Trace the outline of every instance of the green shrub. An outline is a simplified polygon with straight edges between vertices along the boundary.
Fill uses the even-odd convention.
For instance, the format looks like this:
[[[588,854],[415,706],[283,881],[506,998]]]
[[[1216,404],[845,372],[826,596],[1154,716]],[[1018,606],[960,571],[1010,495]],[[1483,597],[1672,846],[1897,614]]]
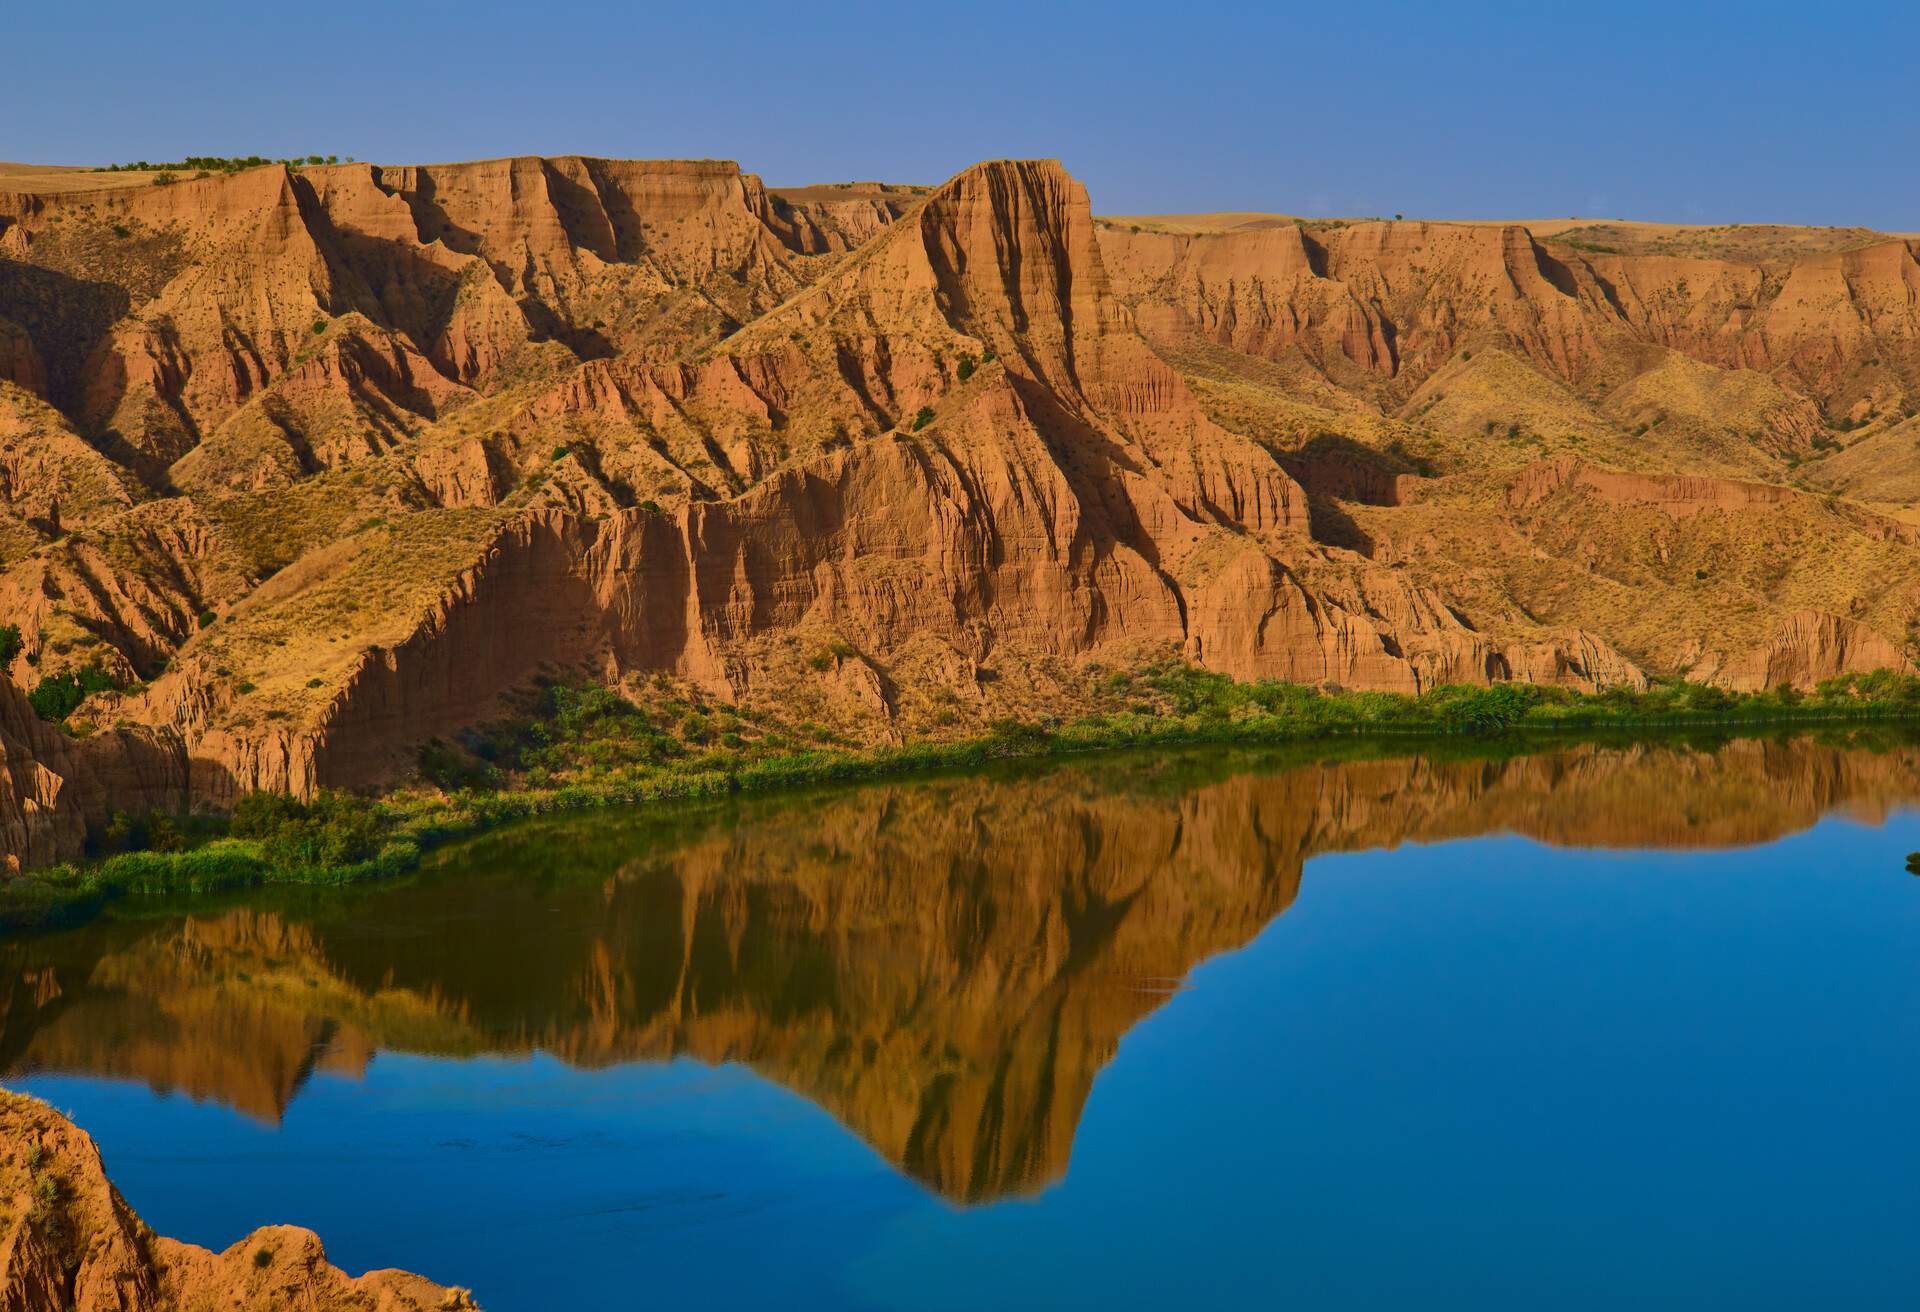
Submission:
[[[112,812],[92,843],[95,854],[108,856],[128,852],[177,852],[186,849],[187,838],[174,818],[156,809],[143,817],[129,813]]]
[[[419,750],[418,763],[421,775],[441,789],[451,792],[497,788],[504,781],[498,767],[449,745],[440,739],[433,739]]]
[[[54,1175],[42,1173],[32,1176],[30,1202],[26,1218],[29,1224],[57,1245],[64,1242],[66,1235],[66,1219],[61,1205],[63,1192],[62,1182]]]
[[[381,849],[383,837],[373,805],[363,798],[325,790],[306,803],[283,794],[260,792],[245,794],[236,803],[229,829],[235,838],[254,839],[268,865],[285,870],[326,870],[352,866],[370,859]]]
[[[95,665],[70,673],[43,677],[28,695],[30,706],[40,718],[51,723],[63,723],[90,693],[114,690],[116,685],[110,675],[103,669]]]
[[[0,669],[10,665],[23,649],[24,645],[22,635],[17,624],[0,625]]]
[[[113,815],[95,838],[96,865],[68,866],[0,883],[0,930],[70,922],[117,896],[236,889],[268,882],[343,882],[398,874],[418,865],[421,850],[513,819],[565,810],[872,778],[913,770],[972,767],[1000,759],[1117,747],[1282,743],[1383,736],[1490,739],[1555,730],[1604,731],[1651,725],[1722,725],[1909,718],[1920,712],[1920,678],[1887,670],[1826,680],[1811,694],[1783,688],[1756,694],[1680,682],[1591,694],[1521,683],[1433,688],[1422,694],[1359,693],[1266,680],[1248,684],[1171,659],[1123,671],[1088,670],[1099,711],[1075,722],[998,720],[983,735],[951,742],[860,748],[818,723],[741,713],[662,682],[648,708],[602,686],[558,681],[542,682],[514,717],[463,734],[458,745],[436,742],[421,754],[422,773],[445,791],[397,794],[379,803],[332,792],[304,801],[271,793],[240,797],[224,837],[208,839],[217,821]],[[816,655],[853,654],[853,647],[836,638]]]
[[[1036,754],[1048,745],[1053,735],[1048,727],[1011,719],[1001,719],[992,723],[987,746],[988,754],[994,756],[1011,756]]]
[[[1535,684],[1503,683],[1488,687],[1448,686],[1439,687],[1421,697],[1419,705],[1436,717],[1438,727],[1445,733],[1489,733],[1509,729],[1520,723],[1532,708],[1546,699],[1546,692]]]
[[[217,622],[218,617],[216,613],[210,609],[201,611],[198,616],[198,626],[203,630],[210,627]]]
[[[976,370],[977,362],[971,354],[961,354],[957,370],[957,375],[960,381],[964,382],[970,378]]]
[[[929,406],[923,406],[918,411],[911,425],[912,431],[918,432],[932,422],[935,416],[933,409]]]

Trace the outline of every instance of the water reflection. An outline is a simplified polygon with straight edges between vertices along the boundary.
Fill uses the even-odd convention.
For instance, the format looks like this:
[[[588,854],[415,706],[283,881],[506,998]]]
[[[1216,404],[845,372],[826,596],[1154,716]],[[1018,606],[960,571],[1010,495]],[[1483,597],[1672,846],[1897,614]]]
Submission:
[[[1258,758],[1095,761],[1027,775],[921,781],[711,811],[670,821],[603,815],[511,830],[449,854],[421,879],[385,889],[256,898],[223,908],[113,920],[66,934],[0,944],[0,1070],[84,1072],[146,1082],[277,1121],[317,1068],[356,1074],[382,1049],[450,1056],[547,1050],[584,1066],[689,1055],[708,1062],[738,1061],[819,1103],[902,1170],[952,1200],[979,1201],[1034,1191],[1064,1175],[1083,1103],[1123,1036],[1201,960],[1244,943],[1294,900],[1304,861],[1319,853],[1512,831],[1555,845],[1716,847],[1770,841],[1839,808],[1871,820],[1920,796],[1920,751],[1903,742],[1868,751],[1797,741],[1742,741],[1712,751],[1679,746],[1589,747],[1507,759],[1389,759],[1302,764]]]

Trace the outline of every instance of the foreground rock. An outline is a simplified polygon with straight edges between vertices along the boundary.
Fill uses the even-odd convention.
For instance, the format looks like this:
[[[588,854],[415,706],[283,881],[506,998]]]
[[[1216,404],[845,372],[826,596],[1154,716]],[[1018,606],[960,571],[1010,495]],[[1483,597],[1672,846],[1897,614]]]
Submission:
[[[296,1227],[264,1227],[220,1254],[154,1235],[129,1208],[105,1174],[93,1140],[41,1102],[0,1090],[0,1307],[12,1312],[160,1312],[164,1309],[219,1309],[230,1312],[300,1309],[304,1312],[419,1312],[475,1308],[470,1295],[401,1271],[377,1271],[353,1280],[328,1263],[318,1238]]]

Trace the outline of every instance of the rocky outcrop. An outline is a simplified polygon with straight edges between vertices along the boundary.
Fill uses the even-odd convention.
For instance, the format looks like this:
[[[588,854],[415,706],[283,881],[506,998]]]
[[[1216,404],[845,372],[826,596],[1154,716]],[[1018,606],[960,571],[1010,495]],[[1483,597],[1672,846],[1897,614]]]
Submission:
[[[846,252],[858,248],[908,211],[930,188],[852,182],[808,187],[774,189],[768,193],[773,209],[793,230],[801,249],[811,252]]]
[[[76,859],[85,854],[89,827],[99,827],[113,810],[142,814],[152,811],[179,812],[187,801],[187,757],[183,741],[173,733],[142,728],[103,730],[79,740],[70,739],[38,717],[17,685],[0,675],[0,873]]]
[[[199,615],[244,597],[257,580],[197,504],[184,497],[142,502],[102,525],[96,535],[71,535],[0,574],[0,617],[20,630],[26,655],[38,661],[41,676],[76,666],[98,664],[128,683],[158,670],[198,629]]]
[[[1608,687],[1645,688],[1645,674],[1597,635],[1575,629],[1531,642],[1499,642],[1469,628],[1436,594],[1411,584],[1401,572],[1365,567],[1316,598],[1272,559],[1247,552],[1192,596],[1186,652],[1195,661],[1242,679],[1273,678],[1319,686],[1389,690],[1412,694],[1440,685],[1519,681],[1598,692]]]
[[[1850,619],[1807,609],[1789,616],[1761,647],[1723,665],[1714,660],[1693,671],[1693,677],[1746,692],[1788,686],[1808,691],[1822,681],[1850,674],[1863,674],[1884,670],[1911,675],[1916,669],[1908,655],[1886,637]]]
[[[1634,369],[1633,352],[1641,344],[1665,347],[1712,366],[1776,374],[1825,397],[1843,389],[1854,374],[1897,360],[1911,367],[1920,351],[1920,261],[1914,242],[1889,238],[1859,249],[1802,256],[1776,265],[1650,254],[1609,254],[1538,239],[1520,225],[1378,221],[1319,226],[1274,218],[1210,232],[1163,231],[1122,222],[1104,223],[1099,234],[1122,296],[1155,340],[1201,339],[1250,355],[1279,359],[1290,349],[1301,350],[1337,380],[1367,391],[1403,378],[1416,384],[1464,344],[1491,338],[1565,377]]]
[[[638,349],[681,355],[763,312],[808,282],[809,249],[831,247],[731,163],[611,161],[567,157],[397,168],[346,164],[294,173],[278,166],[160,186],[0,197],[6,255],[36,279],[16,293],[27,321],[0,320],[0,377],[40,393],[49,391],[42,360],[52,347],[64,354],[53,397],[86,433],[112,434],[154,476],[288,376],[306,371],[280,392],[335,394],[379,427],[432,419],[460,385],[484,385],[531,341],[550,341],[571,361]],[[59,283],[84,279],[109,291],[99,304],[59,300]],[[208,457],[193,477],[225,486],[247,485]],[[377,404],[355,404],[353,392],[380,372]],[[0,279],[0,313],[14,299]],[[314,336],[326,339],[316,368]]]
[[[1300,349],[1338,378],[1425,376],[1470,336],[1493,329],[1520,349],[1564,372],[1575,371],[1599,349],[1595,328],[1583,313],[1566,268],[1515,225],[1374,222],[1310,231],[1298,224],[1277,222],[1223,233],[1181,236],[1103,224],[1100,241],[1126,275],[1121,292],[1150,336],[1170,340],[1193,335],[1245,353],[1277,358],[1290,348]]]
[[[249,1312],[296,1307],[317,1312],[437,1312],[476,1307],[469,1295],[403,1272],[381,1270],[353,1279],[328,1264],[319,1240],[310,1231],[284,1226],[261,1228],[220,1254],[155,1235],[130,1209],[108,1179],[93,1141],[45,1104],[0,1089],[0,1306],[27,1312],[141,1312],[216,1306]]]
[[[1610,505],[1644,504],[1679,518],[1710,509],[1744,510],[1779,506],[1805,495],[1784,487],[1712,477],[1632,474],[1604,469],[1573,457],[1529,465],[1506,489],[1507,504],[1517,510],[1530,510],[1554,494],[1575,490],[1587,492]]]
[[[56,410],[17,385],[6,382],[0,372],[0,507],[32,528],[39,536],[49,539],[108,518],[132,505],[145,492],[133,475],[86,442]]]
[[[1506,655],[1429,596],[1412,594],[1382,570],[1336,602],[1304,593],[1275,555],[1308,547],[1305,496],[1266,450],[1208,421],[1179,377],[1143,345],[1108,289],[1084,191],[1052,162],[986,164],[963,174],[810,290],[757,323],[702,367],[591,363],[534,408],[654,429],[684,425],[712,450],[736,442],[735,472],[759,468],[757,437],[798,410],[866,433],[783,463],[728,500],[691,500],[673,513],[588,506],[578,491],[558,509],[513,517],[408,620],[404,638],[368,651],[330,700],[303,722],[239,725],[169,719],[194,739],[196,797],[219,804],[245,788],[364,784],[385,776],[414,743],[474,721],[503,690],[547,663],[610,671],[667,670],[735,699],[759,677],[744,649],[766,635],[815,628],[853,634],[882,667],[907,641],[934,642],[976,664],[993,649],[1039,657],[1186,646],[1195,659],[1231,674],[1416,690],[1437,680],[1530,677],[1583,687],[1638,674],[1624,661],[1565,651]],[[498,485],[495,448],[471,443],[416,467],[444,500],[484,500]],[[198,705],[185,690],[205,669],[186,661],[155,688],[152,705]],[[1297,601],[1255,597],[1266,578],[1286,579]],[[585,476],[571,456],[548,467],[548,478]],[[301,593],[282,579],[258,614]],[[1232,551],[1246,563],[1224,571],[1209,563]]]
[[[1900,405],[1908,245],[1809,257],[1780,278],[1641,261],[1630,270],[1507,224],[1259,222],[1211,234],[1094,221],[1085,191],[1056,161],[990,161],[931,189],[856,185],[771,192],[730,162],[519,158],[450,165],[259,168],[231,176],[1,195],[0,347],[16,381],[0,381],[0,611],[41,675],[96,663],[136,691],[89,707],[187,743],[194,800],[219,806],[244,789],[376,783],[546,665],[618,680],[665,671],[736,702],[773,686],[771,646],[820,632],[853,649],[843,692],[889,723],[902,679],[981,703],[979,671],[1075,668],[1174,652],[1232,676],[1402,691],[1516,679],[1587,689],[1644,684],[1646,673],[1778,666],[1771,629],[1810,608],[1861,628],[1803,672],[1870,659],[1920,604],[1900,591],[1917,534],[1901,521],[1760,482],[1698,475],[1802,460],[1828,447],[1810,333],[1829,300],[1868,326],[1833,335],[1850,379],[1882,357],[1866,406]],[[1653,635],[1617,597],[1579,605],[1617,563],[1651,551],[1673,585],[1713,594],[1739,631],[1700,618]],[[1803,544],[1843,540],[1854,562],[1847,581],[1825,588],[1744,563],[1771,548],[1759,516],[1790,517]],[[1684,433],[1707,464],[1676,469],[1640,438]],[[1264,409],[1238,403],[1277,377],[1304,388]],[[1737,325],[1708,304],[1750,300]]]
[[[69,859],[84,851],[86,827],[85,785],[74,778],[75,769],[67,743],[56,730],[39,719],[20,690],[11,681],[0,676],[0,853],[9,871]]]

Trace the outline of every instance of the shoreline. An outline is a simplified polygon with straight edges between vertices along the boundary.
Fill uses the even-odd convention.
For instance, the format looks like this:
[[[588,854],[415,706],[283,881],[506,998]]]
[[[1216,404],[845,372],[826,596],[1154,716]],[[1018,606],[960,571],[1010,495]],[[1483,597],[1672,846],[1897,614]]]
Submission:
[[[168,850],[138,849],[0,878],[0,935],[83,924],[120,898],[221,892],[275,884],[337,885],[398,876],[417,869],[426,853],[517,821],[586,810],[683,803],[983,768],[994,764],[1151,749],[1377,744],[1403,751],[1510,745],[1519,753],[1585,741],[1655,741],[1693,734],[1726,740],[1797,730],[1920,729],[1920,677],[1879,674],[1834,681],[1816,693],[1712,694],[1713,706],[1689,705],[1687,685],[1636,694],[1574,694],[1527,685],[1436,689],[1425,695],[1324,693],[1286,684],[1241,684],[1189,668],[1159,672],[1156,687],[1177,703],[1164,714],[1129,712],[1054,724],[1005,722],[970,738],[869,747],[817,747],[691,768],[677,766],[543,787],[389,793],[367,801],[333,794],[309,806],[269,795],[254,795],[274,815],[303,826],[304,846],[290,849],[275,832],[243,833],[238,811],[228,834]],[[366,850],[352,861],[314,858],[313,817],[345,814]]]

